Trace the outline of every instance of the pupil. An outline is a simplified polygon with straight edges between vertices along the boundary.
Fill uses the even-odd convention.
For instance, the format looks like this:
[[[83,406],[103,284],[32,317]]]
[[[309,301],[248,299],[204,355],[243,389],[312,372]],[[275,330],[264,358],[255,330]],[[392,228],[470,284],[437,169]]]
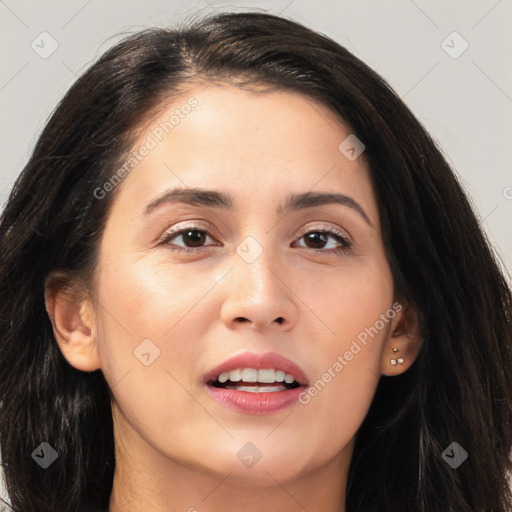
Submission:
[[[322,247],[324,246],[327,241],[325,235],[322,234],[317,232],[313,232],[306,236],[306,240],[310,241],[308,242],[313,242],[313,244],[317,243],[324,244],[324,245],[320,246]],[[315,247],[313,248],[317,248],[319,247]]]
[[[191,230],[185,233],[185,237],[192,241],[192,245],[194,246],[198,246],[202,244],[200,243],[204,242],[203,237],[204,239],[204,233],[198,230]],[[193,233],[197,234],[195,235],[197,236],[192,236]]]

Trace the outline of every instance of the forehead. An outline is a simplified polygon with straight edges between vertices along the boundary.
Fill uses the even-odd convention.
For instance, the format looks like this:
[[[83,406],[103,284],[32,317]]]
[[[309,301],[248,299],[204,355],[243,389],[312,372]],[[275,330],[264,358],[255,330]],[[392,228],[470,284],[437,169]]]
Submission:
[[[164,188],[206,186],[230,191],[240,204],[259,193],[265,197],[317,189],[337,191],[358,196],[359,201],[367,204],[368,210],[372,210],[374,199],[367,166],[363,155],[351,161],[339,147],[351,134],[350,128],[328,107],[304,95],[289,90],[253,91],[230,85],[210,84],[189,89],[160,108],[138,137],[130,153],[133,166],[127,166],[129,173],[122,188],[135,199],[148,198],[162,192]]]

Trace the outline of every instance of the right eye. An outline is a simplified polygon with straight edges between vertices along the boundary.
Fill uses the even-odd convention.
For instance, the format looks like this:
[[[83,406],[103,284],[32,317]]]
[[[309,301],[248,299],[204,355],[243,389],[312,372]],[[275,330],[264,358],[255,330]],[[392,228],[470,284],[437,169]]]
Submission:
[[[203,245],[208,237],[209,238],[214,239],[209,235],[207,230],[192,225],[180,229],[167,232],[162,240],[163,244],[167,245],[170,250],[177,251],[196,252],[204,247]],[[181,239],[183,245],[176,245],[170,241]],[[213,245],[219,245],[218,243]]]

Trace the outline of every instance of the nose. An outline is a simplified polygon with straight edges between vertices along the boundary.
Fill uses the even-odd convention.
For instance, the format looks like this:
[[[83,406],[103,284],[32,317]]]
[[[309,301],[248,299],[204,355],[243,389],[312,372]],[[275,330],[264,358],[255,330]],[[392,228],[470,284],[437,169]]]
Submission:
[[[226,294],[221,310],[221,317],[224,324],[231,329],[242,329],[246,328],[258,331],[264,331],[268,329],[289,330],[295,325],[297,317],[297,308],[294,300],[295,294],[286,283],[285,273],[277,267],[275,258],[269,256],[269,251],[265,251],[256,261],[249,263],[235,255],[235,265],[227,277]]]

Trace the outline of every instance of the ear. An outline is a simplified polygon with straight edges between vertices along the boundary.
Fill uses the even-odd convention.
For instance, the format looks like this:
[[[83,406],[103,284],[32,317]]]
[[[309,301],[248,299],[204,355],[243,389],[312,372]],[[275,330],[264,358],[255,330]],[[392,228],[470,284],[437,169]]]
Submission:
[[[47,278],[45,282],[45,299],[46,309],[52,324],[56,340],[63,355],[71,366],[79,370],[90,372],[100,368],[100,360],[98,352],[95,319],[93,304],[89,294],[83,285],[73,280],[67,273],[54,271]]]
[[[393,306],[395,312],[395,316],[391,321],[389,333],[383,348],[381,366],[381,374],[388,376],[393,376],[398,375],[404,372],[413,364],[417,357],[421,346],[421,332],[419,316],[415,308],[396,302]]]

